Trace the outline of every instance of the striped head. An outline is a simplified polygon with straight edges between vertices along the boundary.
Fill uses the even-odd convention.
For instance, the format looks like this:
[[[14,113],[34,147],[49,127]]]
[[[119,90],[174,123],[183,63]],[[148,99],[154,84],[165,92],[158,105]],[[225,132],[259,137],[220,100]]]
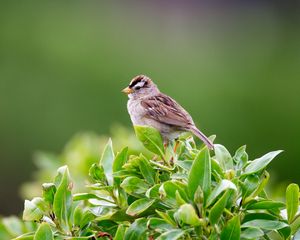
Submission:
[[[140,97],[151,96],[155,94],[159,93],[159,91],[157,87],[152,81],[150,78],[144,75],[138,75],[131,80],[130,84],[126,88],[121,91],[125,93],[130,97],[128,98],[136,98]]]

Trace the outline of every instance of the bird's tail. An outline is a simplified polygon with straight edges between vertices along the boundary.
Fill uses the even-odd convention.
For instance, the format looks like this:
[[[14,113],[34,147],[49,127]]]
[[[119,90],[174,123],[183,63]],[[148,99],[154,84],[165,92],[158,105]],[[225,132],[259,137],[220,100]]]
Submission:
[[[212,150],[214,149],[214,146],[211,140],[210,140],[198,129],[195,126],[193,127],[190,129],[193,134],[197,136],[200,140],[202,140],[207,147]]]

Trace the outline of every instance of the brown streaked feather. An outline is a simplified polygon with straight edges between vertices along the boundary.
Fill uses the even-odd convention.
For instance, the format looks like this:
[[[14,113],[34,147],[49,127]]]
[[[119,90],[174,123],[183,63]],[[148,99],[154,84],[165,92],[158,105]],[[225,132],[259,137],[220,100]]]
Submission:
[[[191,125],[194,125],[193,121],[191,117],[176,101],[169,97],[165,95],[160,93],[159,95],[153,96],[141,101],[141,105],[145,108],[146,112],[146,117],[151,118],[159,122],[177,127],[182,130],[189,129]]]

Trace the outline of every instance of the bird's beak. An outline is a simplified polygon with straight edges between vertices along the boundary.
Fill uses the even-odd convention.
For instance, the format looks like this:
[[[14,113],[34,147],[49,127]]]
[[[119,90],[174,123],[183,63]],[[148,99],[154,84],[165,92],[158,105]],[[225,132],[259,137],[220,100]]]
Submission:
[[[127,87],[123,89],[122,92],[128,95],[129,94],[133,93],[134,92],[131,88]]]

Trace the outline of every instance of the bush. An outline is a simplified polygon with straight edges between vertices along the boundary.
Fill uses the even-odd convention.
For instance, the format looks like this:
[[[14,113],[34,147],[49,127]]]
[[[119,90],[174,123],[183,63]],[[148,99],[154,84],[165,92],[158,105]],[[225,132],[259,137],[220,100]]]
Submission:
[[[135,130],[138,138],[152,154],[129,154],[129,150],[126,146],[115,157],[111,139],[105,146],[100,162],[92,164],[86,177],[90,181],[86,186],[79,188],[85,192],[73,193],[74,184],[70,176],[68,166],[59,167],[54,181],[42,185],[43,193],[41,197],[35,197],[31,201],[26,200],[22,219],[29,225],[32,221],[36,223],[25,229],[29,231],[15,239],[50,239],[156,239],[219,239],[223,240],[248,239],[290,239],[297,235],[300,225],[300,217],[298,213],[299,199],[299,189],[297,184],[289,184],[286,193],[286,203],[268,198],[265,187],[269,179],[269,175],[265,168],[281,151],[271,152],[257,159],[250,161],[246,152],[246,146],[241,146],[232,157],[223,145],[215,144],[214,152],[210,152],[205,146],[197,147],[192,137],[181,138],[175,153],[171,145],[165,150],[160,134],[154,129],[146,127],[136,126]]]

